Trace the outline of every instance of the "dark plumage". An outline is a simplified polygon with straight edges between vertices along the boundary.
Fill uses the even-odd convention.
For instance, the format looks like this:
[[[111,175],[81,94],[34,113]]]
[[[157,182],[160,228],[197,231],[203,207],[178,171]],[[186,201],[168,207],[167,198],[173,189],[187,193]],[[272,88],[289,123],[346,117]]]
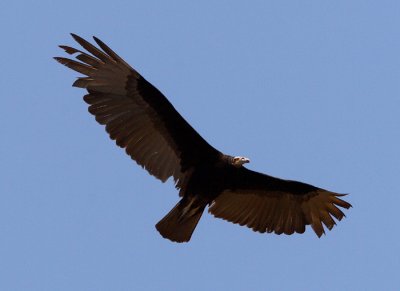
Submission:
[[[70,54],[75,54],[78,61],[59,57],[54,58],[60,63],[84,75],[76,80],[73,86],[87,89],[88,94],[84,96],[85,102],[89,104],[89,112],[95,116],[97,122],[104,125],[111,139],[115,140],[118,146],[125,148],[127,154],[152,175],[164,182],[172,176],[182,200],[155,226],[162,236],[176,242],[185,242],[189,240],[205,208],[216,217],[247,226],[258,232],[273,232],[280,234],[304,233],[306,225],[310,225],[319,237],[324,233],[324,226],[330,230],[335,224],[334,218],[340,220],[345,216],[339,207],[348,209],[351,205],[340,198],[344,194],[339,194],[299,182],[280,179],[246,169],[242,164],[250,162],[246,158],[224,155],[206,142],[184,119],[175,109],[162,93],[148,82],[136,71],[100,40],[94,37],[101,50],[73,33],[73,38],[91,54],[66,46],[59,46]]]

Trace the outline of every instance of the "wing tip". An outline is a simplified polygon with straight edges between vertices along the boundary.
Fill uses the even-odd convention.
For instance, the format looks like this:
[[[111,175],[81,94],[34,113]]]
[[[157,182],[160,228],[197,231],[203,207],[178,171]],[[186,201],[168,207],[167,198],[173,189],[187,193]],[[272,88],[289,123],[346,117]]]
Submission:
[[[62,57],[54,57],[52,58],[61,64],[66,65],[68,63],[69,59]]]
[[[92,37],[95,41],[96,43],[100,43],[98,42],[103,43],[100,39],[95,36],[92,36]]]
[[[333,202],[333,203],[341,207],[346,209],[353,208],[352,204],[342,199],[338,198],[339,197],[344,197],[348,195],[349,195],[349,193],[341,194],[337,193],[333,193],[333,196],[338,200]]]
[[[78,39],[83,39],[81,37],[74,33],[70,33],[70,34],[74,40],[78,41]]]

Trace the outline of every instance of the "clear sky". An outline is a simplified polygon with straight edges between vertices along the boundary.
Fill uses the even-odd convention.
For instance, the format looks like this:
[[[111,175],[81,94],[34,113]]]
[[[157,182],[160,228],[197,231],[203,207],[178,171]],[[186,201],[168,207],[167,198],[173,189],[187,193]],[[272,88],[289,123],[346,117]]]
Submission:
[[[400,199],[400,2],[363,0],[345,1],[98,1],[0,1],[1,58],[0,75],[1,95],[0,118],[0,290],[325,290],[400,290],[400,268],[398,214]],[[57,44],[74,45],[70,31],[87,38],[96,35],[116,51],[165,94],[178,110],[207,141],[225,153],[250,157],[252,162],[247,167],[275,176],[302,181],[340,193],[351,193],[346,199],[354,205],[335,228],[320,239],[309,229],[302,235],[259,234],[205,214],[188,244],[176,244],[162,238],[153,226],[179,201],[171,180],[164,185],[139,167],[110,140],[102,127],[95,122],[82,99],[85,90],[70,87],[78,74],[56,63],[51,57],[65,55]]]

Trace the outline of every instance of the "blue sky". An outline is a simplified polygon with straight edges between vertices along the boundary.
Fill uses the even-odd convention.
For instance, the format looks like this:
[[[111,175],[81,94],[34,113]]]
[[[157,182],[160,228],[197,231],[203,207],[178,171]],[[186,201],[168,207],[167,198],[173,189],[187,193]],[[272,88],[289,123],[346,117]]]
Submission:
[[[242,1],[100,1],[2,1],[0,5],[1,57],[0,84],[2,88],[0,114],[1,133],[0,154],[0,290],[371,290],[392,290],[400,288],[400,266],[398,221],[400,156],[400,1],[254,1],[246,4]],[[96,35],[109,45],[164,93],[181,113],[206,140],[225,153],[246,156],[252,160],[249,168],[275,176],[307,182],[336,192],[349,193],[348,200],[355,206],[346,212],[347,218],[320,240],[309,229],[304,235],[282,236],[256,233],[205,214],[188,244],[175,244],[161,238],[154,226],[179,199],[171,181],[161,183],[139,167],[115,145],[90,115],[82,99],[84,91],[70,86],[78,74],[58,65],[51,57],[64,55],[57,44],[74,45],[70,31],[87,38]]]

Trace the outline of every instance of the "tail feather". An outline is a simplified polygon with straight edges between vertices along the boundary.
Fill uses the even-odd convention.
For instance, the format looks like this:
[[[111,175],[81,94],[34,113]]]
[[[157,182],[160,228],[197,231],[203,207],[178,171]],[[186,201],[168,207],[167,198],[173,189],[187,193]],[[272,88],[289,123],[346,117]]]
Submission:
[[[203,205],[195,207],[192,206],[192,203],[185,201],[183,198],[165,217],[156,224],[156,228],[163,237],[175,242],[188,242],[201,217],[203,212],[206,205]]]

